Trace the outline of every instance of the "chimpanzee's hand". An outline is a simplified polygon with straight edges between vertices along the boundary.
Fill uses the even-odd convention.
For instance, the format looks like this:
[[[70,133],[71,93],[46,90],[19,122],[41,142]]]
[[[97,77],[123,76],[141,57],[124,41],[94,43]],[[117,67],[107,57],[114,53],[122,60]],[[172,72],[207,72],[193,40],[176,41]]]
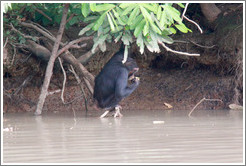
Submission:
[[[138,85],[139,85],[140,79],[140,77],[134,77],[134,79],[132,79],[132,83],[134,83]]]

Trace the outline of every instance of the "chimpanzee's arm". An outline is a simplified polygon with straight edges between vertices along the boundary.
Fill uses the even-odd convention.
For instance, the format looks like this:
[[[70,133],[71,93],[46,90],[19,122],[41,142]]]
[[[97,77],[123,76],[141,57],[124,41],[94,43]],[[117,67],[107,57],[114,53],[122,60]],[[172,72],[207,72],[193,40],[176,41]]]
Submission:
[[[135,81],[135,82],[128,86],[128,71],[126,70],[122,70],[120,74],[118,75],[116,83],[115,92],[115,97],[120,99],[124,98],[128,96],[138,87],[139,83],[139,81]]]

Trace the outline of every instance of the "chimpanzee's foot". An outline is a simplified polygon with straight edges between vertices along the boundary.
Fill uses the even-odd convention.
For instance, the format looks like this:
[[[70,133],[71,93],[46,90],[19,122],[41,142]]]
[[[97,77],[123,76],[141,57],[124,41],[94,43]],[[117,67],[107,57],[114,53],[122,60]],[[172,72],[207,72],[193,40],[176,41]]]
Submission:
[[[108,110],[104,112],[100,117],[100,118],[104,118],[109,112]]]
[[[122,117],[123,116],[120,112],[120,108],[121,109],[123,108],[119,105],[118,104],[115,108],[114,118],[118,117]]]

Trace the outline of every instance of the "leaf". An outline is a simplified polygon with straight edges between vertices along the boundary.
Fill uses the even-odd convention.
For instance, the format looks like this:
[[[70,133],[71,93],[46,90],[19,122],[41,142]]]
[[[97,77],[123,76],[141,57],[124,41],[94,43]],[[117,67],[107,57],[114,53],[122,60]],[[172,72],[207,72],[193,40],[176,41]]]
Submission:
[[[98,29],[102,24],[106,16],[106,12],[104,13],[103,13],[95,23],[92,29],[95,31],[99,30]]]
[[[166,14],[165,10],[163,10],[161,16],[160,23],[160,27],[163,28],[166,22]]]
[[[185,28],[187,27],[183,24],[175,24],[175,27],[180,31],[184,33],[187,33],[188,32],[188,28]]]
[[[124,10],[122,14],[123,16],[128,14],[129,12],[133,10],[134,7],[135,9],[136,5],[137,4],[132,4],[132,5],[128,7]]]
[[[137,26],[134,31],[134,36],[137,37],[138,37],[138,36],[142,31],[144,27],[146,21],[145,20],[144,18]]]
[[[122,61],[123,65],[127,60],[128,54],[128,47],[129,46],[125,45],[124,56],[123,60]]]
[[[132,3],[123,3],[119,5],[120,8],[124,8],[128,7],[132,5]]]
[[[115,31],[115,28],[112,20],[110,15],[107,13],[107,17],[112,31]]]
[[[118,25],[115,20],[111,12],[109,12],[110,17],[111,17],[113,22],[116,27],[117,31],[118,29]]]
[[[174,20],[180,24],[182,23],[182,20],[180,16],[180,12],[174,8],[170,6],[166,6],[167,11]]]
[[[81,11],[84,17],[87,17],[90,12],[90,8],[88,3],[82,3]]]
[[[164,35],[160,36],[158,36],[158,41],[160,41],[164,42],[168,44],[172,44],[173,43],[173,39],[168,36]]]
[[[176,30],[172,27],[168,28],[170,29],[170,32],[171,30],[173,34],[176,34]]]
[[[167,35],[165,36],[170,35],[174,33],[169,29],[171,28],[167,28],[162,31],[162,35]]]
[[[103,34],[105,34],[109,32],[111,28],[109,27],[103,29]]]
[[[157,19],[160,20],[162,12],[161,6],[158,7],[157,15]]]
[[[137,38],[137,44],[140,48],[140,53],[143,54],[144,50],[144,46],[143,37],[141,33]]]
[[[114,43],[117,43],[121,37],[123,33],[124,32],[120,32],[118,36],[116,37],[114,41],[116,42]]]
[[[117,13],[113,8],[112,10],[119,23],[120,24],[124,26],[125,25],[127,24],[120,18],[118,11]]]
[[[88,31],[93,27],[94,23],[92,23],[90,24],[85,27],[79,32],[79,36],[81,36],[86,32]]]
[[[133,20],[135,19],[137,15],[139,15],[140,12],[139,7],[136,7],[130,15],[128,20],[127,23],[129,25],[131,25]]]
[[[141,11],[143,15],[145,18],[146,19],[151,23],[153,22],[150,15],[147,11],[143,6],[140,6]]]
[[[144,16],[141,15],[137,16],[133,23],[133,24],[130,25],[130,30],[131,30],[135,29],[137,25],[140,25],[138,24],[142,21],[143,17]]]
[[[149,22],[147,20],[143,30],[143,35],[146,36],[149,32]]]
[[[74,16],[69,22],[70,25],[72,25],[76,23],[77,23],[78,19],[78,16]]]
[[[174,108],[173,107],[171,104],[164,102],[164,105],[170,109],[170,108]]]
[[[99,44],[99,47],[102,52],[105,52],[106,50],[106,42],[104,40],[104,42]]]
[[[85,18],[84,21],[84,22],[88,23],[86,22],[93,22],[99,18],[99,16],[89,16]],[[60,15],[59,14],[59,16],[60,16]]]
[[[103,43],[106,39],[108,35],[109,34],[104,34],[106,35],[100,35],[99,37],[95,38],[94,39],[94,44],[91,51],[93,52],[91,53],[94,53],[96,48],[98,45]]]
[[[180,7],[184,8],[185,6],[181,3],[177,3]]]
[[[106,11],[115,7],[115,5],[106,3],[104,4],[95,6],[95,10],[93,10],[97,12]]]
[[[159,8],[157,8],[151,4],[145,3],[140,4],[149,10],[155,13],[156,14],[158,9]]]
[[[96,3],[89,3],[89,4],[91,11],[95,12],[96,8]]]
[[[153,51],[159,53],[160,51],[160,49],[158,43],[158,36],[157,35],[159,34],[154,33],[156,32],[150,31],[151,40],[153,40],[149,42],[150,44],[151,46],[152,44]]]
[[[123,35],[121,39],[123,41],[124,45],[130,45],[130,44],[132,41],[132,36],[127,33],[123,34]]]
[[[150,52],[154,52],[153,48],[150,44],[149,42],[145,41],[144,42],[147,48]]]
[[[161,34],[162,33],[160,29],[152,22],[151,24],[150,22],[150,24],[152,28],[156,33]]]

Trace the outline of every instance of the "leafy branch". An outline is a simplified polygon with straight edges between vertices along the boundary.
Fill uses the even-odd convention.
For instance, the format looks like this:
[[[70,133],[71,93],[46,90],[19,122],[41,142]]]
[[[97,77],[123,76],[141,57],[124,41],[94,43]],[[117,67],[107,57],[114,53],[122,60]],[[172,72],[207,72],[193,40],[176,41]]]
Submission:
[[[159,45],[163,46],[167,50],[175,53],[187,55],[192,56],[199,56],[199,54],[194,54],[184,53],[170,49],[164,44],[173,44],[173,39],[169,36],[176,33],[178,29],[183,33],[193,32],[183,24],[180,12],[175,8],[174,8],[172,3],[156,4],[158,3],[123,3],[119,4],[113,3],[105,3],[101,4],[93,3],[83,3],[81,6],[82,13],[85,18],[84,21],[89,24],[81,30],[79,35],[92,35],[95,31],[98,32],[94,34],[94,44],[92,50],[93,53],[98,45],[102,52],[106,50],[106,41],[110,43],[111,41],[117,42],[121,40],[125,46],[129,46],[131,43],[136,42],[139,47],[140,53],[143,54],[145,47],[151,52],[160,52]],[[181,3],[177,3],[181,8],[186,7]]]

